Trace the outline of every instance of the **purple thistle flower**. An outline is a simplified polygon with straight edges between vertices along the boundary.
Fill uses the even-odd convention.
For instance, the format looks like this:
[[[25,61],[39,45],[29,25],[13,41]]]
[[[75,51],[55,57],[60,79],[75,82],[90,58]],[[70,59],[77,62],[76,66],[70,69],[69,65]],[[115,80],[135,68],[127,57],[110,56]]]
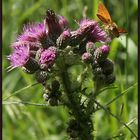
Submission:
[[[109,53],[110,49],[110,47],[106,45],[102,45],[104,46],[101,46],[102,53],[107,54]]]
[[[23,30],[24,30],[24,33],[20,36],[18,40],[20,40],[25,41],[25,40],[22,40],[25,39],[29,39],[27,38],[31,39],[30,38],[34,40],[32,41],[39,41],[45,38],[46,38],[47,35],[46,30],[44,23],[39,23],[37,24],[30,24],[25,26]],[[26,40],[27,41],[31,41],[30,40]]]
[[[19,45],[15,47],[14,48],[13,52],[9,57],[8,55],[8,59],[11,61],[11,65],[12,69],[17,68],[15,67],[20,67],[24,66],[29,59],[30,55],[29,54],[29,45],[25,44],[21,44],[23,45]]]
[[[90,38],[93,42],[110,42],[111,40],[107,35],[105,32],[105,31],[102,30],[98,25],[99,24],[97,24],[91,33]]]
[[[49,47],[48,49],[44,50],[41,54],[39,61],[40,61],[40,64],[46,64],[47,66],[47,67],[53,64],[57,56],[57,49],[54,47]]]
[[[71,33],[69,29],[66,30],[62,33],[65,38],[69,38],[71,35]]]
[[[43,48],[47,48],[52,45],[54,45],[54,44],[51,39],[50,39],[48,35],[48,31],[46,30],[45,23],[39,23],[35,24],[29,24],[25,26],[24,25],[23,33],[24,34],[22,34],[18,37],[17,42],[22,41],[30,42],[34,42],[34,44],[38,44],[41,43],[40,46],[41,44]]]
[[[93,41],[94,43],[97,42],[110,42],[111,40],[107,35],[99,26],[97,22],[89,19],[83,19],[79,22],[80,26],[81,27],[87,25],[95,24],[94,25],[92,28],[92,30],[88,38],[89,38],[89,41]]]
[[[17,41],[19,42],[15,42],[11,44],[11,46],[13,49],[20,46],[25,45],[26,46],[27,44],[31,52],[33,49],[33,51],[37,51],[39,49],[40,45],[38,42],[34,42],[24,41]]]
[[[17,37],[17,43],[19,41],[23,41],[36,42],[37,40],[34,36],[24,33],[20,35]]]
[[[85,62],[91,62],[92,58],[92,55],[90,53],[86,52],[82,55],[82,60]]]
[[[61,48],[65,48],[68,44],[70,40],[71,34],[70,29],[68,29],[63,32],[62,33],[58,38],[56,42],[57,46]]]
[[[47,49],[47,50],[51,51],[55,53],[57,56],[57,48],[52,46]]]
[[[62,29],[65,29],[68,25],[68,21],[62,16],[57,17],[59,18],[59,24]]]
[[[109,53],[110,49],[110,47],[106,45],[102,45],[104,46],[99,47],[94,51],[94,55],[95,59],[99,62],[99,61],[102,62],[100,61],[105,61],[105,60],[107,57]]]
[[[86,45],[86,51],[92,54],[93,54],[96,48],[94,43],[92,42],[87,42]]]
[[[78,45],[81,41],[82,43],[82,41],[85,37],[87,40],[87,38],[91,33],[91,32],[96,24],[95,22],[88,22],[88,24],[85,24],[84,21],[76,31],[72,31],[71,34],[71,36],[70,45],[74,46],[72,45]]]
[[[83,19],[79,22],[80,27],[87,25],[94,24],[96,25],[97,23],[98,22],[85,18]]]

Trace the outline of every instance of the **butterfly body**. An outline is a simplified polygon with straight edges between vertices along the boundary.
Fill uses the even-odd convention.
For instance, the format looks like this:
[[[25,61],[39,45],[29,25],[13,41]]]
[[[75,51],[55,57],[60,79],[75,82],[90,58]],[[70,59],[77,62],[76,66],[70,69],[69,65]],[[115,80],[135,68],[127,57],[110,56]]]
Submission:
[[[99,3],[99,4],[97,16],[102,22],[104,25],[103,26],[105,30],[112,38],[117,37],[118,37],[123,34],[127,33],[126,30],[125,30],[122,28],[118,28],[118,27],[115,22],[113,22],[109,13],[105,6],[104,6],[102,2]]]
[[[117,30],[118,27],[115,22],[111,22],[113,23],[105,24],[103,26],[105,30],[112,38],[115,37],[119,37],[120,35],[118,29]]]

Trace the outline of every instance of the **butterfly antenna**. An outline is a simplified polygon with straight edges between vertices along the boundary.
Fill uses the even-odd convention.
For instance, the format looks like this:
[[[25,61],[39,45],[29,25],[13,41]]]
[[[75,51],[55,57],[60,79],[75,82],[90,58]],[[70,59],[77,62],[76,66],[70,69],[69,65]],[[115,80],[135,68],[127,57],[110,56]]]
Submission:
[[[72,20],[77,24],[80,25],[78,21],[75,19]]]

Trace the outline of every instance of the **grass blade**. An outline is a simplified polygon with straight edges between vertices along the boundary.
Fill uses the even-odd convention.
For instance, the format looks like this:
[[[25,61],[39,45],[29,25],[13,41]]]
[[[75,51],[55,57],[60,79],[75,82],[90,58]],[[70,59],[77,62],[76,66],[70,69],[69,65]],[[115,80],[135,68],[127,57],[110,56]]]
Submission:
[[[38,84],[39,83],[35,83],[31,85],[29,85],[21,89],[16,91],[12,94],[7,97],[6,97],[2,100],[4,101],[10,98],[11,97],[16,95],[20,93],[20,92],[25,90]]]
[[[22,101],[5,101],[1,104],[5,105],[9,105],[14,104],[18,105],[22,104],[25,105],[38,106],[44,106],[45,107],[49,105],[47,104],[35,103]]]
[[[138,139],[138,137],[128,125],[121,120],[120,119],[119,117],[112,113],[102,105],[100,103],[93,99],[96,104],[106,112],[116,119],[119,121],[117,122],[119,122],[128,129],[135,138]]]

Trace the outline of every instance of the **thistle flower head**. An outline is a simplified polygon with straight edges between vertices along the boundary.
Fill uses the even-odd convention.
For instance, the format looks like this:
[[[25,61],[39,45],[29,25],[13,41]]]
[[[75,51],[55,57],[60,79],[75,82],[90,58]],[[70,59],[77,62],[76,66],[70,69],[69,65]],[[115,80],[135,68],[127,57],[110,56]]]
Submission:
[[[101,62],[106,60],[104,59],[106,59],[108,55],[110,50],[109,46],[105,45],[104,45],[100,47],[95,50],[94,55],[95,59],[99,62],[100,61]]]
[[[53,64],[57,56],[57,49],[54,47],[49,47],[48,49],[44,50],[41,54],[39,61],[40,61],[40,64],[46,64],[46,68],[47,67]]]
[[[24,26],[23,30],[23,34],[20,35],[17,39],[17,41],[32,41],[30,42],[40,41],[47,36],[47,35],[44,23],[38,23],[36,24],[29,24],[25,26]]]
[[[66,47],[69,42],[71,35],[70,29],[68,29],[62,32],[62,33],[58,38],[56,42],[56,43],[58,47],[62,48]]]
[[[36,51],[39,49],[40,45],[40,44],[36,42],[22,41],[18,41],[11,44],[12,49],[19,47],[20,46],[24,46],[22,45],[28,46],[30,51],[33,51],[31,50]]]
[[[18,42],[19,41],[23,41],[36,42],[37,40],[34,36],[24,33],[18,36],[16,41]]]
[[[91,62],[92,58],[92,55],[90,53],[86,52],[82,55],[82,60],[85,62]]]
[[[83,39],[87,39],[87,38],[90,34],[96,24],[95,22],[87,22],[87,25],[86,23],[82,23],[79,28],[75,31],[73,31],[71,32],[71,36],[70,45],[77,45],[81,43]]]
[[[40,70],[36,72],[35,75],[36,80],[40,83],[44,84],[48,77],[47,72],[45,71],[40,71]]]
[[[98,24],[97,24],[94,29],[93,29],[91,33],[90,38],[93,42],[110,42],[111,40],[107,35],[105,32],[106,31],[104,31],[100,28]]]
[[[85,18],[83,19],[79,22],[80,27],[85,26],[92,24],[96,25],[97,23],[98,22]]]
[[[25,44],[21,44],[21,45],[16,46],[13,51],[11,55],[9,56],[8,57],[8,58],[11,62],[11,66],[14,68],[24,66],[29,59],[30,55],[29,54],[29,45]]]
[[[105,84],[108,85],[114,83],[116,79],[115,75],[113,73],[111,74],[106,76]]]
[[[82,19],[80,22],[80,26],[91,25],[89,24],[94,24],[94,26],[92,28],[91,34],[89,36],[89,40],[95,42],[110,42],[111,40],[103,30],[101,29],[96,21],[88,19]]]
[[[108,54],[110,50],[110,47],[106,45],[104,45],[101,47],[102,53],[106,54],[104,53]]]
[[[62,16],[58,16],[59,20],[59,24],[62,29],[63,29],[67,28],[68,24],[68,21]]]
[[[86,51],[92,54],[93,54],[96,48],[94,43],[92,42],[87,42],[86,47]]]
[[[107,58],[104,62],[99,65],[102,67],[103,71],[104,74],[109,75],[113,73],[114,69],[114,65],[113,61]]]
[[[65,38],[67,38],[71,36],[70,30],[68,29],[66,30],[62,33]]]

